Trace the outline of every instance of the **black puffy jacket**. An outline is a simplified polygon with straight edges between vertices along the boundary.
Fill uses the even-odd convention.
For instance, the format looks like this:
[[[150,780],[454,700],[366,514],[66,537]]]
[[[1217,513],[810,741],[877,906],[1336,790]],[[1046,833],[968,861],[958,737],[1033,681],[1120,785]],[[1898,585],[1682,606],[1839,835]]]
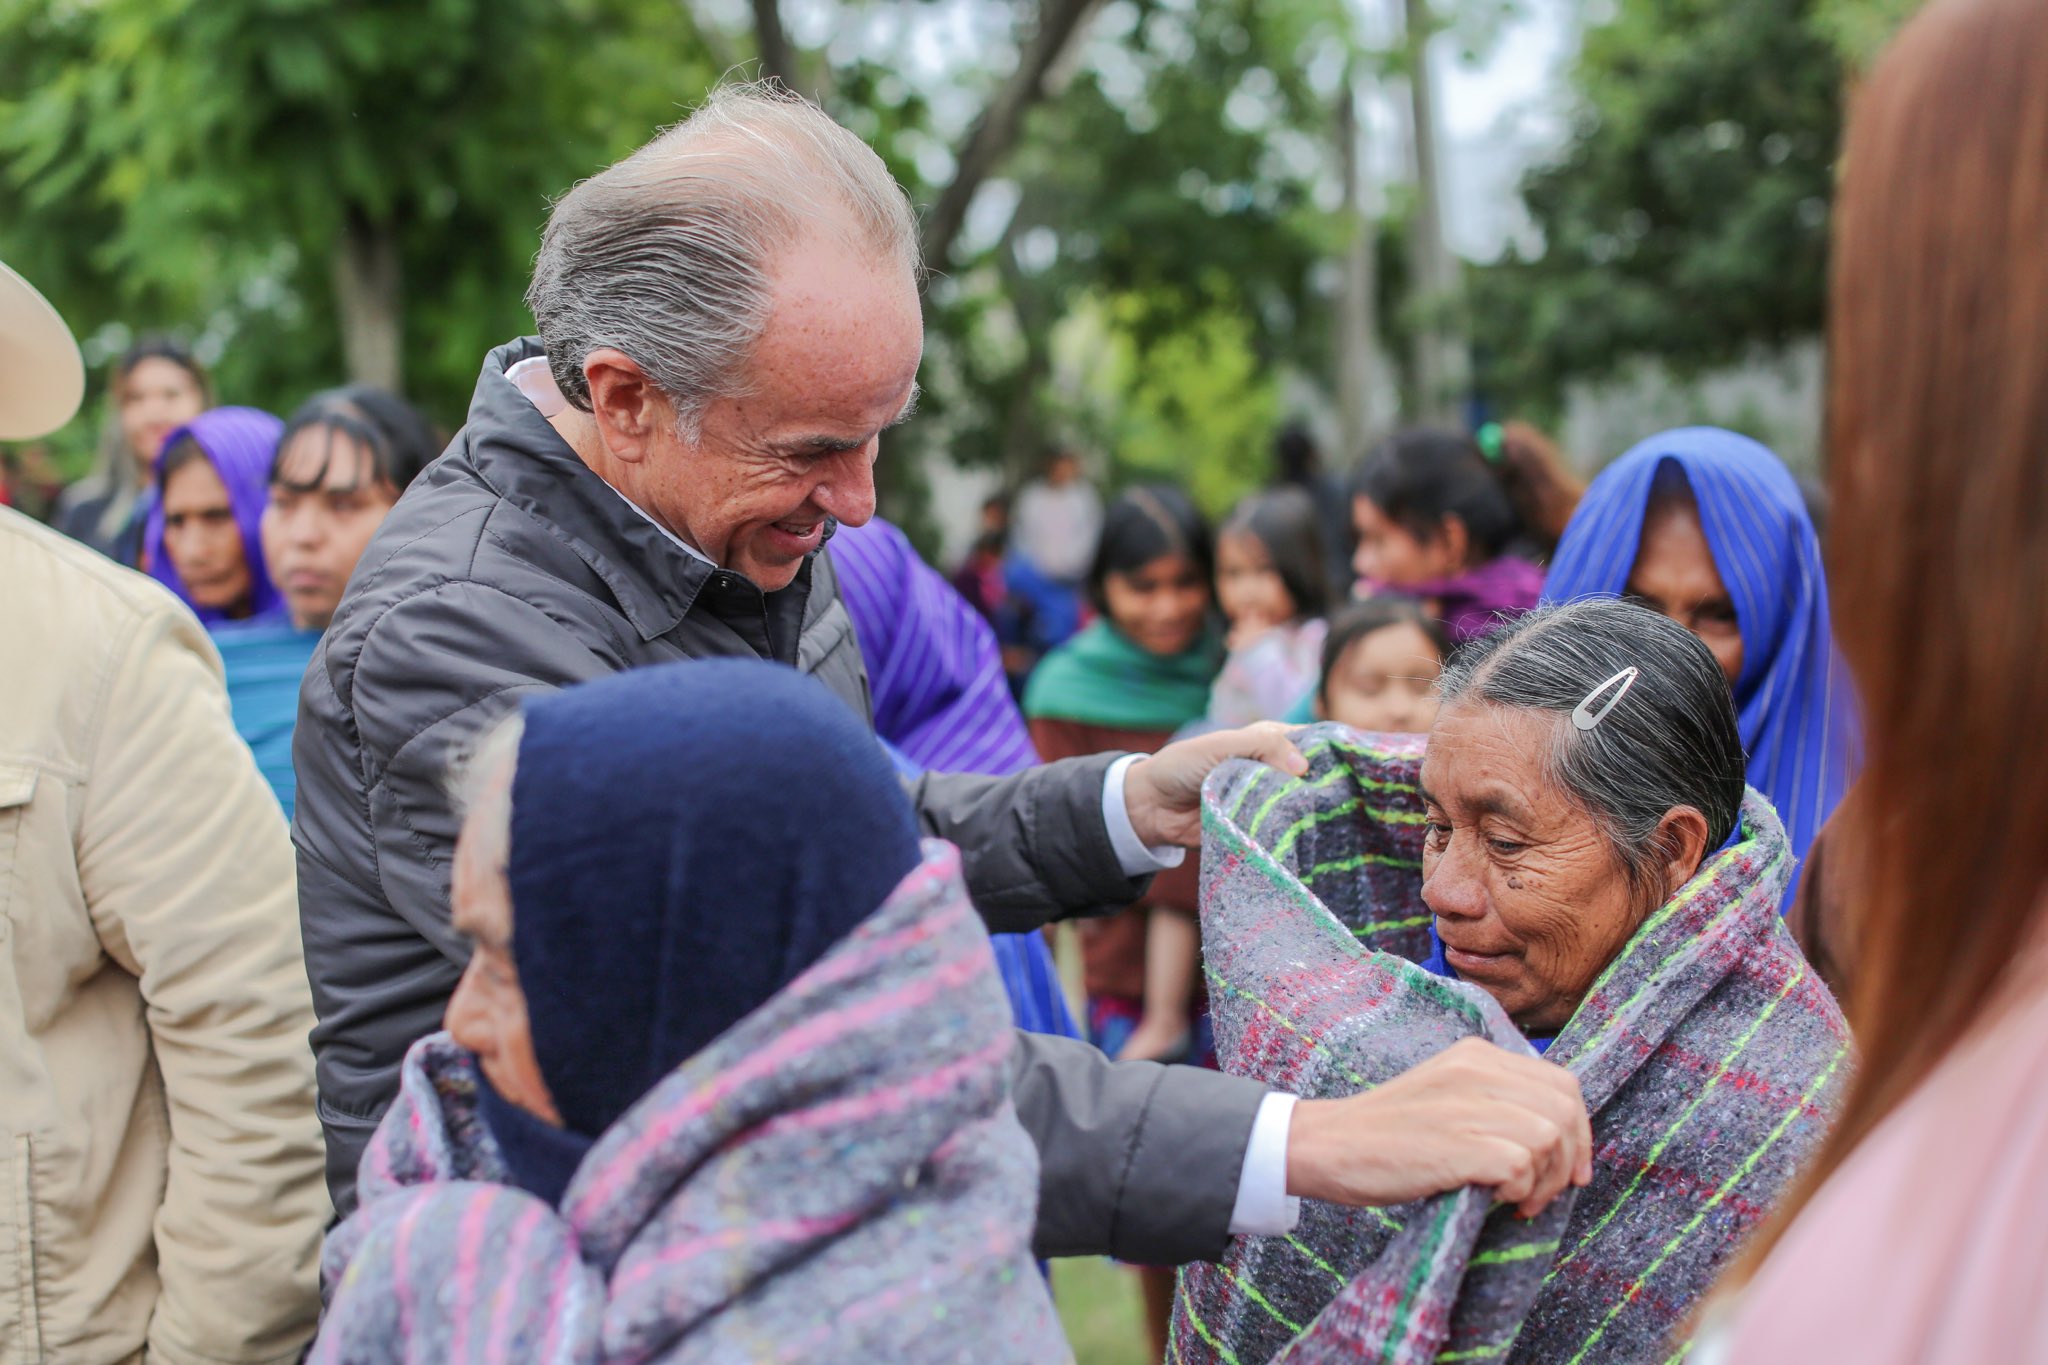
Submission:
[[[584,465],[504,373],[541,349],[528,338],[497,348],[486,360],[464,429],[398,502],[363,557],[304,681],[293,754],[299,786],[294,826],[305,951],[319,1022],[313,1034],[331,1191],[342,1214],[353,1208],[355,1165],[397,1087],[400,1063],[410,1043],[436,1030],[470,950],[450,924],[448,863],[458,823],[446,789],[451,761],[523,696],[630,668],[688,658],[755,654],[809,671],[868,717],[866,670],[827,555],[814,555],[789,587],[770,594],[683,551]],[[1015,1073],[1017,1107],[1040,1146],[1043,1188],[1037,1241],[1044,1255],[1103,1251],[1157,1264],[1219,1254],[1261,1086],[1211,1073],[1139,1063],[1111,1065],[1084,1044],[1020,1034]],[[927,833],[959,844],[975,903],[993,930],[1016,930],[1130,901],[1143,889],[1120,870],[1100,813],[1105,756],[1046,766],[1007,778],[931,774],[912,792]],[[718,774],[677,774],[680,781],[721,781]]]

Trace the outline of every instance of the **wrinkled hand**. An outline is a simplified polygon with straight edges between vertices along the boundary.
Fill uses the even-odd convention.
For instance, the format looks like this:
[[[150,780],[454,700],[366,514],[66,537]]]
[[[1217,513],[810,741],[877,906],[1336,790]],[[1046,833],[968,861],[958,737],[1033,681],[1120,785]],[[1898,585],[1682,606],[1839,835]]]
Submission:
[[[1591,1129],[1576,1078],[1561,1067],[1534,1057],[1518,1056],[1483,1039],[1468,1038],[1378,1088],[1339,1100],[1305,1100],[1296,1105],[1289,1131],[1287,1169],[1288,1193],[1353,1206],[1389,1206],[1468,1185],[1492,1186],[1498,1200],[1516,1204],[1522,1216],[1533,1216],[1568,1186],[1591,1181]]]
[[[1125,803],[1134,831],[1146,846],[1175,845],[1194,849],[1200,842],[1200,793],[1203,782],[1214,769],[1227,760],[1241,757],[1263,762],[1296,777],[1307,772],[1307,763],[1289,737],[1293,728],[1277,722],[1262,722],[1241,729],[1221,731],[1174,743],[1132,765],[1125,779]]]

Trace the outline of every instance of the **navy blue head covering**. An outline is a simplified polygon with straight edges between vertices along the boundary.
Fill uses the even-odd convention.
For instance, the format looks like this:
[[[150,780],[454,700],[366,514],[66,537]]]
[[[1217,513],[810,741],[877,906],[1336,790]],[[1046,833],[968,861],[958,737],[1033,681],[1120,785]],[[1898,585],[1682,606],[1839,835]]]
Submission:
[[[917,822],[893,764],[851,708],[819,682],[786,666],[751,660],[707,660],[660,666],[608,677],[528,703],[513,784],[508,870],[513,908],[513,950],[539,1067],[569,1135],[593,1140],[674,1069],[783,988],[874,912],[921,860]],[[485,1111],[523,1185],[520,1134],[504,1130],[502,1102]],[[558,1156],[548,1197],[557,1201],[569,1175]]]

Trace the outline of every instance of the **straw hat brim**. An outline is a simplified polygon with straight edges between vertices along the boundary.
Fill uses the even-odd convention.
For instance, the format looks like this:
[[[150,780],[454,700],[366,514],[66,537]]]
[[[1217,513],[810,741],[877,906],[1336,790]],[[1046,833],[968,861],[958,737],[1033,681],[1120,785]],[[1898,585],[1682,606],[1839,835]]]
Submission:
[[[84,395],[85,373],[81,354],[64,320],[36,289],[4,263],[0,263],[0,440],[25,440],[45,435],[65,425],[76,412]]]

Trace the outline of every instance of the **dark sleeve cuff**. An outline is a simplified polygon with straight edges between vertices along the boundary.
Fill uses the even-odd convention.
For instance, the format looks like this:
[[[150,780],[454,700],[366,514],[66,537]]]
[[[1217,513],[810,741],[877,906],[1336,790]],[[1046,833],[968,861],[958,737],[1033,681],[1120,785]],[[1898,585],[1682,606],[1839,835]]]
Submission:
[[[969,894],[992,932],[1023,932],[1057,919],[1099,913],[1129,904],[1144,894],[1151,878],[1127,876],[1122,869],[1104,822],[1102,796],[1107,768],[1123,754],[1112,753],[1065,760],[1003,778],[958,774],[926,774],[910,787],[925,834],[949,840],[960,847]]]
[[[1142,1062],[1112,1062],[1095,1048],[1075,1040],[1020,1033],[1013,1072],[1017,1110],[1040,1152],[1041,1194],[1033,1248],[1039,1257],[1107,1254],[1140,1264],[1171,1265],[1220,1257],[1225,1247],[1252,1127],[1267,1087],[1251,1080],[1197,1068]]]

